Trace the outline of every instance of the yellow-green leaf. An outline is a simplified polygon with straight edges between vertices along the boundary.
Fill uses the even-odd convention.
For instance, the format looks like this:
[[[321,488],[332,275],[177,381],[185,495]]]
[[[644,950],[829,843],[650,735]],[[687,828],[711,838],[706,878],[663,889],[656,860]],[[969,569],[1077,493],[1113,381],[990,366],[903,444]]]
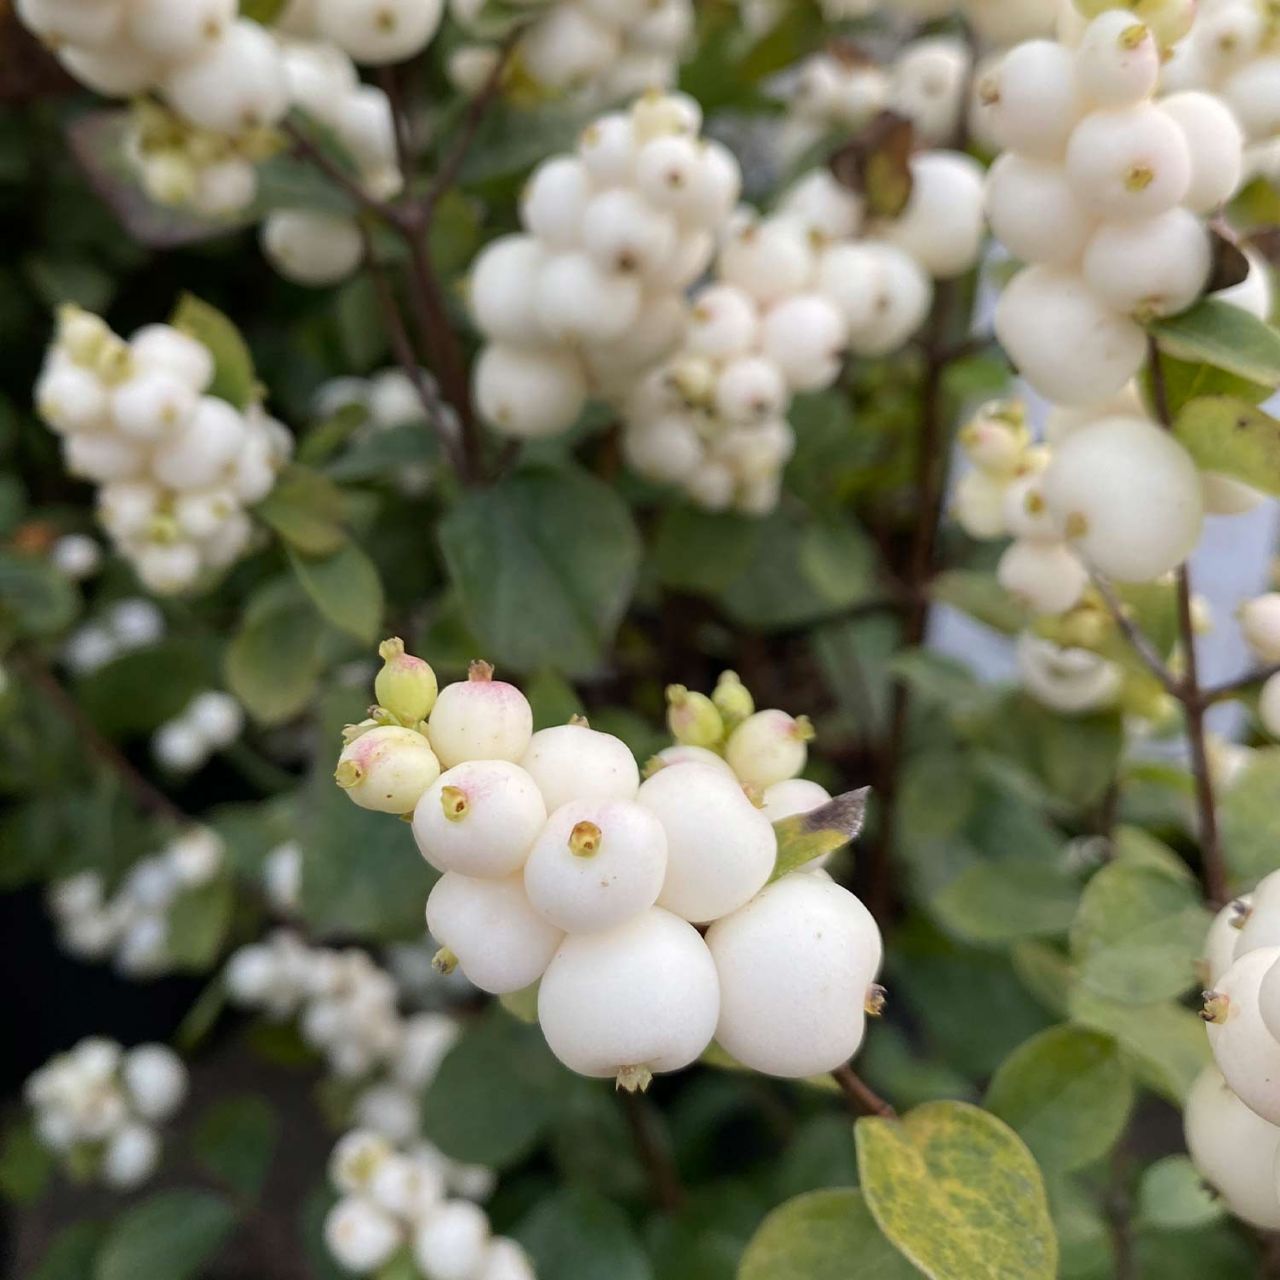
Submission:
[[[292,546],[309,555],[326,556],[340,549],[348,538],[344,523],[344,506],[341,492],[331,479],[307,467],[294,464],[284,470],[271,493],[255,509],[255,514],[278,533]]]
[[[882,1235],[860,1192],[853,1189],[832,1189],[809,1192],[788,1201],[769,1214],[749,1243],[740,1264],[736,1280],[854,1280],[910,1280],[919,1274]]]
[[[836,852],[857,837],[864,824],[870,788],[864,788],[836,797],[813,811],[784,819],[774,824],[778,845],[778,854],[771,882],[820,857]]]
[[[384,607],[383,587],[376,568],[366,553],[353,543],[347,543],[334,554],[321,558],[307,556],[290,549],[289,557],[299,581],[323,617],[335,627],[369,644],[380,634]]]
[[[922,1105],[899,1121],[868,1117],[858,1121],[855,1129],[862,1189],[880,1229],[922,1272],[936,1280],[1054,1280],[1057,1268],[1058,1249],[1041,1172],[1027,1147],[1002,1120],[969,1104],[947,1101]]]
[[[214,359],[215,371],[209,394],[224,400],[242,410],[259,397],[259,390],[251,354],[239,330],[225,314],[190,293],[182,295],[170,322],[175,327],[208,347]]]
[[[1175,434],[1201,469],[1227,475],[1273,495],[1280,494],[1280,422],[1259,407],[1231,396],[1210,396],[1196,399],[1187,404],[1177,416]]]

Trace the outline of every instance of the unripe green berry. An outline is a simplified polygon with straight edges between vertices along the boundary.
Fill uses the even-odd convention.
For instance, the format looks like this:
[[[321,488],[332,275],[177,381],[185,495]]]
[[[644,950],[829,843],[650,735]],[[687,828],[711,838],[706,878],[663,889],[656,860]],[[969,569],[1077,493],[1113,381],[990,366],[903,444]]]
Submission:
[[[379,648],[379,654],[384,660],[384,665],[375,678],[375,694],[379,704],[406,725],[415,725],[427,718],[435,704],[438,692],[437,678],[431,666],[422,659],[407,653],[403,641],[396,636],[383,642]]]
[[[671,685],[666,692],[668,707],[667,722],[673,736],[680,744],[710,748],[720,743],[724,736],[725,726],[720,712],[710,698],[703,694],[692,692],[682,685]]]
[[[754,713],[755,703],[750,691],[744,686],[736,672],[726,671],[721,674],[712,696],[713,704],[720,713],[727,728],[731,730]]]

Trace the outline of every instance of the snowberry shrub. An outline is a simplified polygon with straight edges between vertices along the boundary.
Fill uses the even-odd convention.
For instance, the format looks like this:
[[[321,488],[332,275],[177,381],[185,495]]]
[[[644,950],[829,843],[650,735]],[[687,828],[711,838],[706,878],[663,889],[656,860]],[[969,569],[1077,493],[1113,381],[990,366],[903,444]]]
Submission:
[[[1270,816],[1280,775],[1280,648],[1268,502],[1280,493],[1274,417],[1280,35],[1264,0],[545,0],[497,5],[473,0],[17,0],[1,17],[0,201],[13,250],[0,315],[0,773],[4,888],[41,918],[21,927],[24,1103],[3,1118],[0,1165],[18,1274],[230,1271],[468,1280],[619,1274],[801,1280],[897,1268],[941,1278],[1261,1274],[1279,1216],[1280,891]],[[52,1240],[84,1181],[129,1198]],[[71,965],[104,966],[140,986],[128,1009]]]

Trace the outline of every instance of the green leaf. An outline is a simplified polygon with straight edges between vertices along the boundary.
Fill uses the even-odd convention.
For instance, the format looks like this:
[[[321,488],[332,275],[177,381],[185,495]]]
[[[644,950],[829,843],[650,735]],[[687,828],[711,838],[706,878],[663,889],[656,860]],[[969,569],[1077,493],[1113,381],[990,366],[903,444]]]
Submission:
[[[651,555],[659,581],[669,589],[703,595],[713,595],[721,591],[747,567],[753,557],[762,527],[760,520],[729,513],[713,513],[686,506],[675,506],[663,511],[656,528]]]
[[[722,604],[734,622],[768,631],[792,629],[835,616],[870,597],[874,588],[874,557],[867,537],[851,520],[816,520],[809,515],[780,510],[760,522],[753,557],[722,593]]]
[[[1204,363],[1178,360],[1164,354],[1160,363],[1169,410],[1175,418],[1187,404],[1198,398],[1212,396],[1230,396],[1256,405],[1269,397],[1271,389]],[[1150,370],[1144,376],[1147,404],[1153,403]]]
[[[94,1275],[94,1260],[106,1232],[105,1224],[94,1221],[79,1221],[59,1231],[30,1280],[91,1280]]]
[[[1025,1043],[1006,1060],[991,1082],[983,1105],[1018,1132],[1046,1173],[1068,1172],[1084,1167],[1107,1153],[1124,1132],[1133,1102],[1133,1091],[1129,1072],[1116,1043],[1110,1036],[1068,1025],[1051,1028]]]
[[[260,391],[251,354],[241,333],[231,320],[220,311],[188,292],[182,296],[170,321],[172,325],[208,347],[213,356],[215,368],[214,379],[208,392],[242,410],[257,399]]]
[[[771,882],[818,858],[835,852],[856,839],[864,824],[870,788],[864,788],[836,797],[813,811],[784,819],[774,824],[778,845],[778,852]]]
[[[920,1273],[883,1237],[860,1192],[852,1189],[813,1191],[786,1202],[767,1216],[747,1247],[738,1274],[738,1280],[848,1280],[856,1276],[871,1280],[911,1280]]]
[[[1071,948],[1082,984],[1100,996],[1141,1005],[1181,995],[1196,982],[1196,965],[1209,919],[1192,884],[1155,868],[1122,861],[1098,871],[1086,888],[1071,933]]]
[[[19,1204],[30,1204],[43,1194],[54,1168],[54,1156],[38,1138],[31,1122],[25,1116],[8,1123],[0,1146],[0,1192],[6,1199]]]
[[[538,1275],[563,1280],[654,1280],[650,1263],[623,1210],[597,1194],[586,1190],[561,1190],[542,1200],[516,1228],[514,1235],[529,1253]]]
[[[279,1119],[267,1101],[259,1095],[246,1095],[226,1099],[209,1108],[200,1119],[192,1139],[196,1157],[206,1169],[248,1199],[253,1200],[259,1196],[274,1154],[279,1134]]]
[[[929,910],[949,932],[975,943],[998,944],[1061,934],[1068,928],[1076,913],[1080,897],[1079,885],[1058,863],[1043,863],[1014,855],[974,863],[928,900]]]
[[[1144,1172],[1139,1187],[1137,1220],[1141,1225],[1170,1230],[1184,1230],[1205,1226],[1224,1217],[1227,1211],[1221,1200],[1205,1183],[1186,1155],[1172,1155],[1156,1162]]]
[[[1201,469],[1226,475],[1272,495],[1280,494],[1280,423],[1263,409],[1229,396],[1214,396],[1196,399],[1187,404],[1177,416],[1174,433]]]
[[[69,625],[75,617],[78,607],[78,596],[74,586],[45,560],[7,551],[0,551],[0,627],[13,629],[20,635],[42,636],[54,634]]]
[[[228,686],[255,719],[266,726],[284,723],[302,712],[312,700],[322,665],[320,650],[321,629],[317,627],[314,612],[300,597],[286,593],[272,596],[270,602],[256,609],[251,605],[240,628],[225,653],[225,673]]]
[[[1254,1249],[1234,1224],[1220,1223],[1198,1231],[1138,1232],[1134,1247],[1136,1280],[1258,1280],[1259,1263]]]
[[[234,887],[230,875],[222,875],[205,885],[186,891],[176,899],[170,910],[168,952],[175,968],[181,971],[200,973],[208,971],[218,959],[231,925],[235,904]]]
[[[148,735],[162,724],[179,716],[197,693],[209,688],[214,679],[208,652],[195,641],[176,639],[128,653],[78,681],[77,697],[85,712],[100,730],[112,738]]]
[[[1156,322],[1151,329],[1162,351],[1179,359],[1207,364],[1269,387],[1280,386],[1280,335],[1274,328],[1238,307],[1218,300],[1207,299],[1182,314]]]
[[[447,567],[467,620],[493,661],[525,671],[552,666],[573,677],[588,674],[599,667],[633,592],[641,554],[640,540],[625,502],[608,485],[580,471],[537,469],[517,473],[492,488],[468,493],[440,526],[440,539]]]
[[[1221,795],[1219,812],[1223,842],[1234,890],[1241,891],[1250,888],[1276,867],[1276,850],[1280,845],[1280,806],[1275,803],[1280,791],[1280,748],[1273,747],[1256,751],[1239,778]]]
[[[919,1107],[900,1120],[867,1117],[856,1122],[855,1131],[863,1193],[881,1230],[922,1272],[936,1280],[1054,1280],[1058,1250],[1040,1170],[1024,1144],[1001,1120],[969,1104],[939,1101]]]
[[[308,555],[323,556],[335,553],[349,538],[344,523],[344,504],[342,492],[333,481],[319,472],[298,464],[292,464],[283,471],[271,493],[253,509],[255,514],[272,528],[293,547]]]
[[[544,669],[525,682],[523,689],[532,709],[535,730],[566,724],[573,716],[582,714],[583,709],[581,701],[572,686],[556,670]]]
[[[445,1059],[423,1098],[422,1128],[448,1157],[467,1163],[478,1163],[501,1169],[516,1163],[533,1149],[551,1124],[563,1075],[536,1027],[524,1024],[496,1007],[470,1024]]]
[[[199,1274],[216,1254],[235,1226],[236,1213],[224,1199],[205,1191],[173,1190],[156,1194],[117,1218],[97,1259],[93,1280],[139,1280],[143,1277],[162,1277],[166,1280],[186,1280]]]
[[[1137,1005],[1106,999],[1078,986],[1071,994],[1069,1005],[1070,1016],[1074,1022],[1109,1034],[1135,1059],[1135,1069],[1145,1084],[1176,1105],[1181,1106],[1195,1079],[1212,1058],[1203,1024],[1196,1013],[1172,1002]]]
[[[381,633],[385,603],[382,583],[375,565],[365,552],[353,543],[348,543],[335,553],[324,558],[314,558],[289,550],[289,559],[301,584],[323,617],[340,630],[365,643],[372,643]]]

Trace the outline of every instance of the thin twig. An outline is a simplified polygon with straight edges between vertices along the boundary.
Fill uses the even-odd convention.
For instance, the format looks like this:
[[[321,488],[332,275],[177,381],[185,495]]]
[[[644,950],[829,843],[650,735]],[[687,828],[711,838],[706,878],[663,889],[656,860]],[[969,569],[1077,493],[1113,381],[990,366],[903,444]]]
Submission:
[[[299,156],[314,166],[360,208],[394,229],[403,232],[404,226],[403,214],[398,205],[372,197],[361,185],[358,180],[328,155],[300,128],[292,121],[286,120],[281,126]]]
[[[1093,574],[1093,582],[1108,610],[1137,654],[1166,691],[1177,700],[1182,701],[1186,692],[1183,682],[1176,677],[1157,650],[1150,639],[1135,621],[1125,605],[1109,582],[1099,575]]]
[[[1204,706],[1210,706],[1232,698],[1250,690],[1253,686],[1264,683],[1273,677],[1280,674],[1280,664],[1275,664],[1252,671],[1215,686],[1203,690],[1201,696]]]
[[[624,1090],[619,1092],[632,1134],[636,1152],[648,1175],[654,1200],[667,1213],[677,1212],[683,1205],[685,1197],[678,1171],[662,1138],[655,1130],[648,1105],[639,1093]]]
[[[1201,848],[1203,880],[1207,897],[1212,904],[1221,905],[1228,901],[1228,876],[1217,816],[1216,800],[1208,751],[1205,717],[1206,705],[1200,683],[1194,619],[1192,583],[1189,565],[1184,562],[1177,574],[1178,625],[1185,672],[1180,688],[1195,787]],[[1151,337],[1148,354],[1154,403],[1158,420],[1166,430],[1172,430],[1173,421],[1162,361],[1156,340]]]
[[[58,713],[75,728],[89,752],[117,776],[142,809],[176,824],[185,826],[191,821],[180,807],[144,776],[111,741],[100,732],[71,695],[47,666],[32,654],[19,657],[15,664],[44,695]]]
[[[853,1070],[847,1063],[831,1072],[832,1077],[840,1087],[851,1108],[858,1114],[870,1114],[889,1119],[897,1119],[896,1109],[876,1093]]]
[[[423,215],[430,217],[440,199],[456,183],[481,124],[500,92],[502,81],[523,28],[517,25],[504,39],[497,51],[497,55],[487,77],[469,103],[450,151],[441,162],[436,175],[422,202]]]
[[[464,466],[457,435],[449,408],[442,400],[434,384],[424,372],[409,335],[392,286],[379,259],[366,228],[365,233],[365,260],[380,308],[384,325],[397,361],[410,380],[443,449],[460,475]]]

